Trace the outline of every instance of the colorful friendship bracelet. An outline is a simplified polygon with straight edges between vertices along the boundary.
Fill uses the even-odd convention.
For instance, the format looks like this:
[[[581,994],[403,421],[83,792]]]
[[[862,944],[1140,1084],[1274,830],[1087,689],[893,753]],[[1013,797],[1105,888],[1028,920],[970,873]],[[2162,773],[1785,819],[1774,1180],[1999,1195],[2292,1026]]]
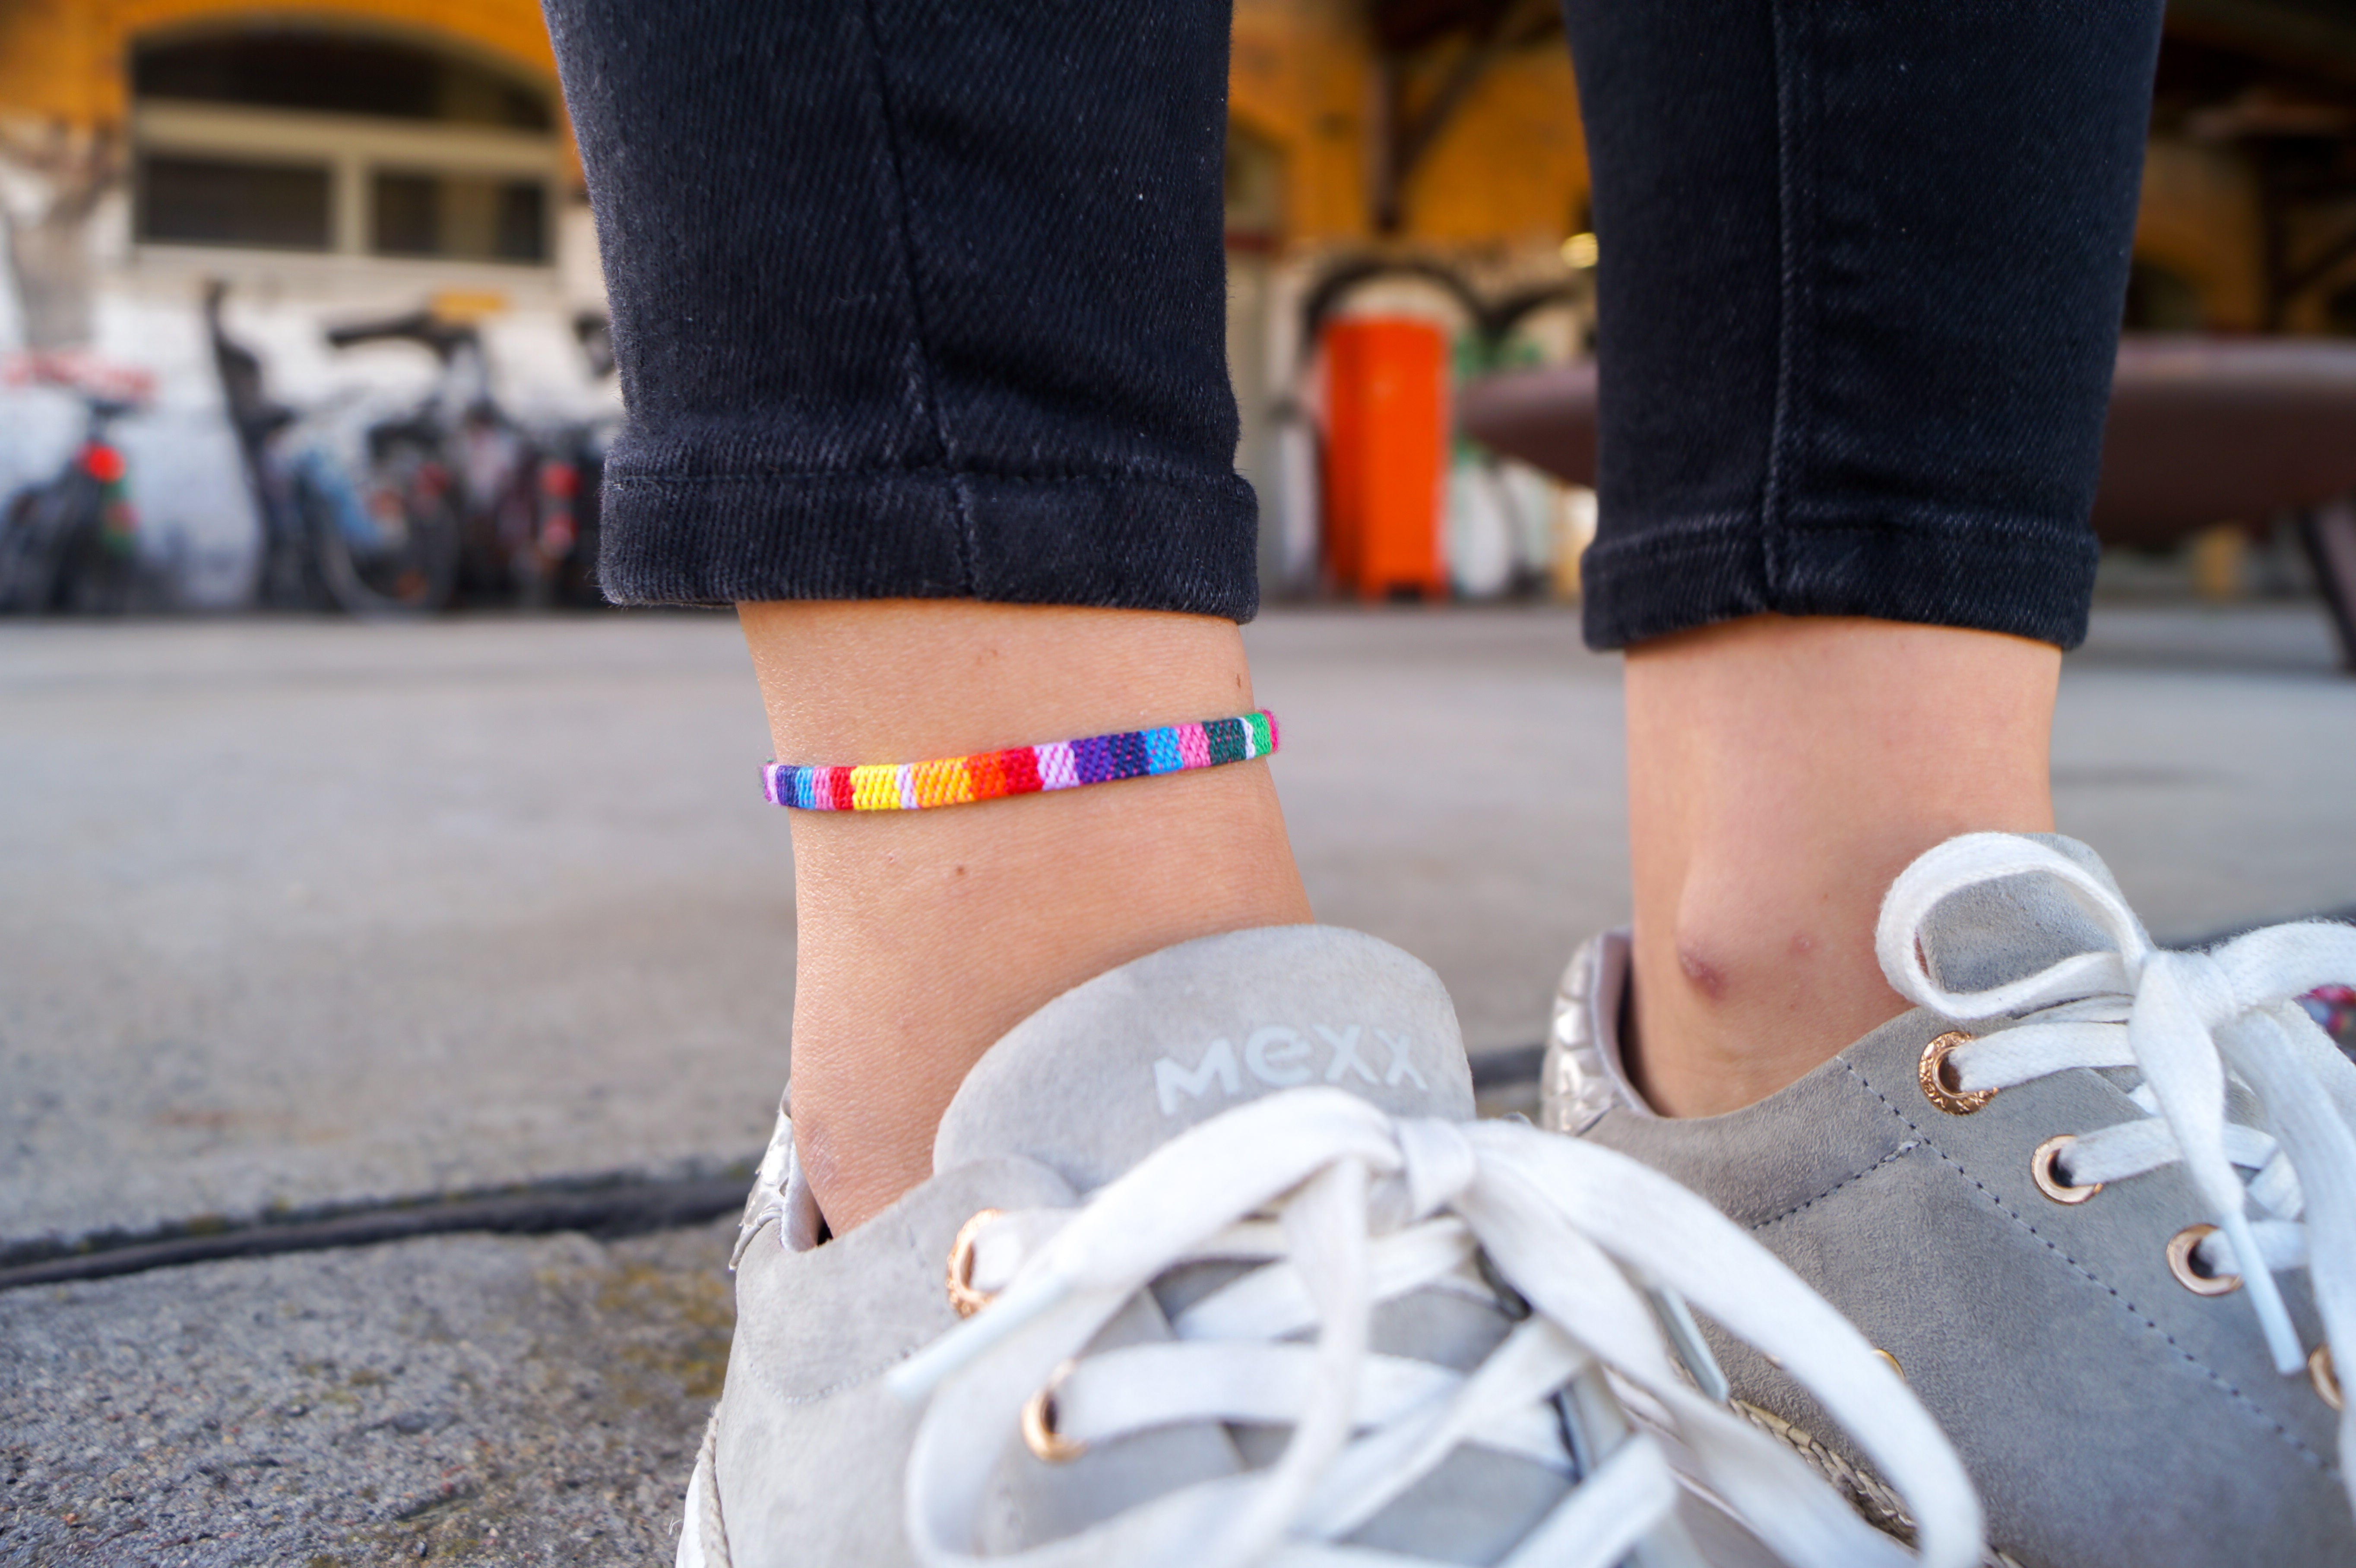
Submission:
[[[865,811],[921,809],[1216,766],[1271,755],[1279,749],[1279,730],[1273,715],[1264,710],[1232,718],[899,765],[809,766],[768,763],[764,769],[765,794],[772,804],[805,810]]]

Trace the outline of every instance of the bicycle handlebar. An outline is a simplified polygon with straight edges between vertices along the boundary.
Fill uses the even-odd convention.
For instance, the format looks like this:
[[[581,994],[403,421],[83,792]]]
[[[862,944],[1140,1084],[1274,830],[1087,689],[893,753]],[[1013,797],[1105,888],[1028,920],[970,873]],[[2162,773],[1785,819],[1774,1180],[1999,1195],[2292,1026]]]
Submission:
[[[477,344],[480,338],[474,325],[446,322],[423,310],[376,321],[347,324],[327,328],[325,335],[328,344],[339,349],[374,341],[412,341],[428,348],[446,363],[460,347]]]

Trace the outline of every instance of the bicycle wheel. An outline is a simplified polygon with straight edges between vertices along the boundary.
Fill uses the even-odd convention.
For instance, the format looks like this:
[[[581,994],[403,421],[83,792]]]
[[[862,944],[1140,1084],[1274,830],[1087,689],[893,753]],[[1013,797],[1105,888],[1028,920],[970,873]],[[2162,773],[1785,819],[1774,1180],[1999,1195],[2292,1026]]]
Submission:
[[[447,471],[428,450],[402,443],[384,449],[357,483],[319,464],[301,474],[302,509],[322,580],[335,603],[351,614],[364,615],[424,614],[445,607],[455,586],[459,528],[450,498]]]

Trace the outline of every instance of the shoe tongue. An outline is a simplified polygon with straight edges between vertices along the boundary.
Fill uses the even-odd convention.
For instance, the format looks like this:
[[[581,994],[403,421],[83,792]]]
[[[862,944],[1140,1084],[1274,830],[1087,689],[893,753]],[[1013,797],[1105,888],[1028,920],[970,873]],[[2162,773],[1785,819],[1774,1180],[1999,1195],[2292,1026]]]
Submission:
[[[2031,872],[1971,886],[1942,901],[1924,922],[1919,939],[1929,974],[1943,988],[1960,993],[1985,991],[2038,973],[2067,958],[2112,946],[2111,937],[2087,914],[2068,885],[2048,873]],[[2079,862],[2115,892],[2116,885],[2101,859],[2086,845],[2063,836],[2024,835]]]
[[[1340,928],[1288,925],[1202,938],[1155,953],[1090,980],[1050,1002],[999,1040],[973,1069],[946,1113],[936,1139],[935,1171],[1014,1153],[1054,1168],[1080,1192],[1104,1185],[1176,1133],[1256,1097],[1293,1087],[1322,1084],[1349,1091],[1395,1114],[1468,1119],[1474,1114],[1470,1072],[1451,1003],[1437,976],[1421,963],[1380,940]]]

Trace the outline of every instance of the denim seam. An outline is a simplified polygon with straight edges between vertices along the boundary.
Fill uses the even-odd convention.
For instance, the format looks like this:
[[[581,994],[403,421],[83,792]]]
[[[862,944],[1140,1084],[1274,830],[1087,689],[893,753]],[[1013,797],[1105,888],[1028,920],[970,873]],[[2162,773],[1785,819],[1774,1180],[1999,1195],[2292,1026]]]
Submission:
[[[891,174],[909,311],[924,410],[949,465],[958,464],[959,454],[936,385],[907,185],[874,1],[863,0],[862,15],[870,47],[879,120]],[[980,557],[978,535],[965,487],[953,482],[949,487],[964,555],[965,589],[974,591],[979,579]]]
[[[1776,72],[1777,199],[1779,266],[1775,378],[1765,470],[1762,484],[1757,529],[1762,595],[1772,601],[1782,587],[1783,563],[1778,545],[1792,433],[1798,279],[1796,108],[1798,59],[1804,53],[1789,35],[1799,24],[1791,5],[1770,0],[1770,29]]]

